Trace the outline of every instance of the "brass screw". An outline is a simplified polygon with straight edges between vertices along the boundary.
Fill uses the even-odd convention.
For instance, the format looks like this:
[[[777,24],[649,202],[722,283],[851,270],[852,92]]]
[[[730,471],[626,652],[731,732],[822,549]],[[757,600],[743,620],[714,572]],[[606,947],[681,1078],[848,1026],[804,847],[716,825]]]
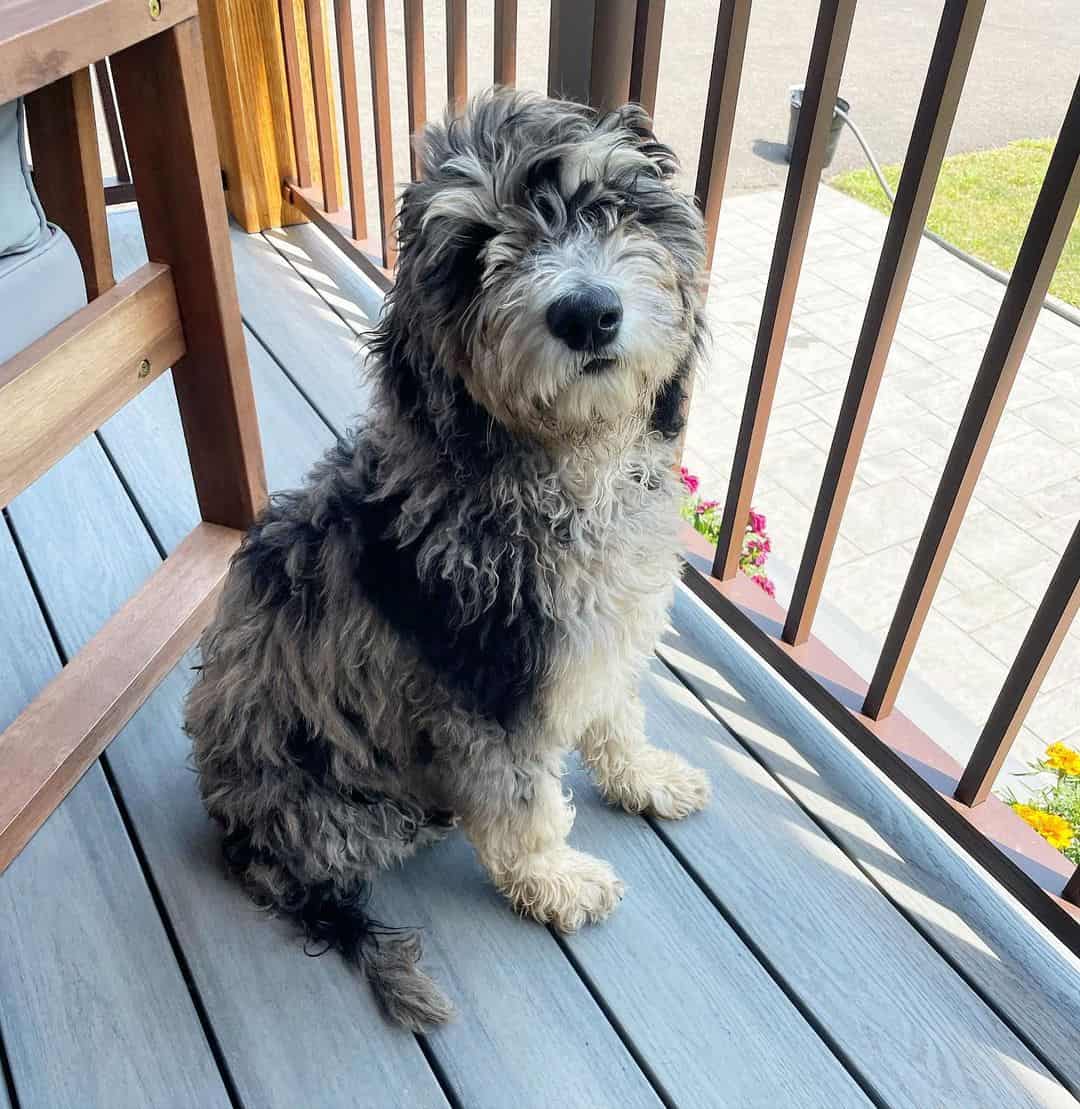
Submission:
[[[161,0],[148,0],[148,8],[151,19],[156,20],[160,18],[162,11],[162,7]]]
[[[151,370],[151,363],[149,359],[145,358],[140,361],[138,369],[138,378],[142,379],[148,376]]]

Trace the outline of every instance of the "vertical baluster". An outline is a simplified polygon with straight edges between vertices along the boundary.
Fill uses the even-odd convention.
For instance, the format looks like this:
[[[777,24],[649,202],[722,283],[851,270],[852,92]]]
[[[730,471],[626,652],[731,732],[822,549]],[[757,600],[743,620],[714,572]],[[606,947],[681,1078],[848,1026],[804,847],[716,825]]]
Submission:
[[[782,635],[786,643],[801,644],[808,638],[814,618],[907,288],[985,5],[985,0],[950,0],[944,8],[868,304]]]
[[[891,712],[1009,394],[1080,202],[1080,85],[1078,81],[964,413],[937,490],[863,706],[865,714],[877,720]]]
[[[394,183],[385,10],[385,0],[368,0],[367,8],[376,162],[380,225],[381,257],[384,268],[392,268],[396,261],[396,250],[394,238]]]
[[[595,0],[589,93],[589,104],[601,111],[610,111],[622,105],[630,98],[631,72],[633,59],[637,9],[627,0]]]
[[[723,0],[719,12],[706,106],[701,149],[697,173],[695,194],[703,213],[706,227],[706,270],[711,269],[718,223],[727,170],[747,37],[751,0]]]
[[[292,0],[279,0],[279,8],[290,115],[293,137],[297,184],[303,189],[311,186],[313,178],[307,121],[304,108],[302,75],[299,52],[299,34]]]
[[[115,91],[113,87],[107,59],[103,59],[94,63],[94,69],[97,79],[100,97],[105,117],[107,133],[117,181],[121,183],[131,183],[131,177],[116,102]]]
[[[424,38],[424,11],[423,0],[404,0],[406,79],[410,136],[414,138],[419,135],[426,121],[426,84]],[[414,182],[420,178],[420,169],[414,142],[410,142],[410,166],[411,178]]]
[[[330,92],[328,67],[326,63],[326,28],[323,11],[322,0],[305,0],[305,9],[316,123],[316,133],[320,164],[324,211],[336,213],[341,204],[335,162],[333,134],[335,124]]]
[[[788,329],[821,172],[855,8],[855,0],[821,0],[800,114],[758,333],[713,570],[714,575],[725,581],[736,574]]]
[[[240,529],[248,529],[266,502],[266,490],[254,397],[247,360],[216,147],[215,126],[207,91],[205,62],[198,21],[190,18],[113,56],[112,65],[149,258],[169,264],[184,327],[186,354],[171,370],[202,520]],[[189,94],[176,96],[177,83]]]
[[[461,111],[468,96],[467,49],[467,0],[446,0],[447,93],[449,105],[456,111]]]
[[[956,799],[967,805],[976,805],[985,801],[1045,676],[1080,607],[1080,523],[1078,523],[1014,661],[967,765],[955,793]]]
[[[650,116],[654,115],[665,7],[665,0],[637,0],[633,53],[630,78],[629,99],[642,105]]]
[[[353,239],[359,240],[367,238],[366,213],[363,176],[357,77],[351,0],[334,0],[341,97],[351,230]]]
[[[93,299],[114,285],[104,192],[95,120],[90,70],[84,68],[28,94],[25,103],[36,186],[45,210],[68,233],[79,257],[89,298]]]
[[[495,0],[494,25],[494,84],[504,86],[513,86],[516,81],[517,7],[517,0]]]

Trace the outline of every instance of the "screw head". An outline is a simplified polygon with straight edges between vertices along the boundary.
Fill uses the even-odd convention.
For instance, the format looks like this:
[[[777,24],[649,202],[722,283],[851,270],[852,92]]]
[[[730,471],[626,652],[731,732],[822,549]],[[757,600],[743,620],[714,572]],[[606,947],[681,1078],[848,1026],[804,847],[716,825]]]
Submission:
[[[150,16],[153,20],[157,20],[160,18],[162,11],[162,7],[161,0],[148,0],[148,9]]]
[[[149,359],[145,358],[140,361],[138,368],[138,378],[142,379],[148,376],[151,370],[151,363]]]

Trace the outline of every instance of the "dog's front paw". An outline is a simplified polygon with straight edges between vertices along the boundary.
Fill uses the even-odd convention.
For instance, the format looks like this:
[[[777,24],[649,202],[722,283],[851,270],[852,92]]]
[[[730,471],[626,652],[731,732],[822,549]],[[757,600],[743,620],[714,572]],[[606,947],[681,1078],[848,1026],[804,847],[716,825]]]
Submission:
[[[563,845],[527,856],[503,885],[504,891],[518,911],[543,923],[552,923],[562,932],[576,932],[583,924],[599,922],[610,914],[623,896],[624,885],[607,862]]]
[[[674,752],[649,746],[635,755],[634,761],[623,767],[620,774],[608,784],[605,793],[610,802],[621,805],[628,812],[649,814],[665,819],[681,819],[703,808],[710,801],[711,787],[707,773],[695,767]]]

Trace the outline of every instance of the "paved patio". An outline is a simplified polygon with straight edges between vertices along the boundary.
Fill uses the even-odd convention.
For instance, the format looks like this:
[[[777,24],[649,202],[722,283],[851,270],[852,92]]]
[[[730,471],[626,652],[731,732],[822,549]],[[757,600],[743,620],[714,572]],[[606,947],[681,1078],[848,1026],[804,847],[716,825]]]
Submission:
[[[934,736],[958,758],[968,755],[1080,512],[1080,328],[1043,310],[915,657],[911,672],[963,716]],[[921,247],[824,593],[833,614],[823,612],[815,630],[827,643],[837,638],[844,616],[864,632],[871,668],[887,628],[1005,287],[926,240]],[[887,221],[880,213],[826,186],[820,192],[754,503],[768,517],[779,596],[783,602],[802,550]],[[724,203],[708,311],[715,338],[711,371],[694,392],[686,463],[701,476],[706,495],[722,498],[732,457],[782,193],[778,190],[733,197]],[[1074,626],[1037,698],[1000,784],[1020,785],[1009,775],[1055,740],[1080,741],[1080,627]]]

